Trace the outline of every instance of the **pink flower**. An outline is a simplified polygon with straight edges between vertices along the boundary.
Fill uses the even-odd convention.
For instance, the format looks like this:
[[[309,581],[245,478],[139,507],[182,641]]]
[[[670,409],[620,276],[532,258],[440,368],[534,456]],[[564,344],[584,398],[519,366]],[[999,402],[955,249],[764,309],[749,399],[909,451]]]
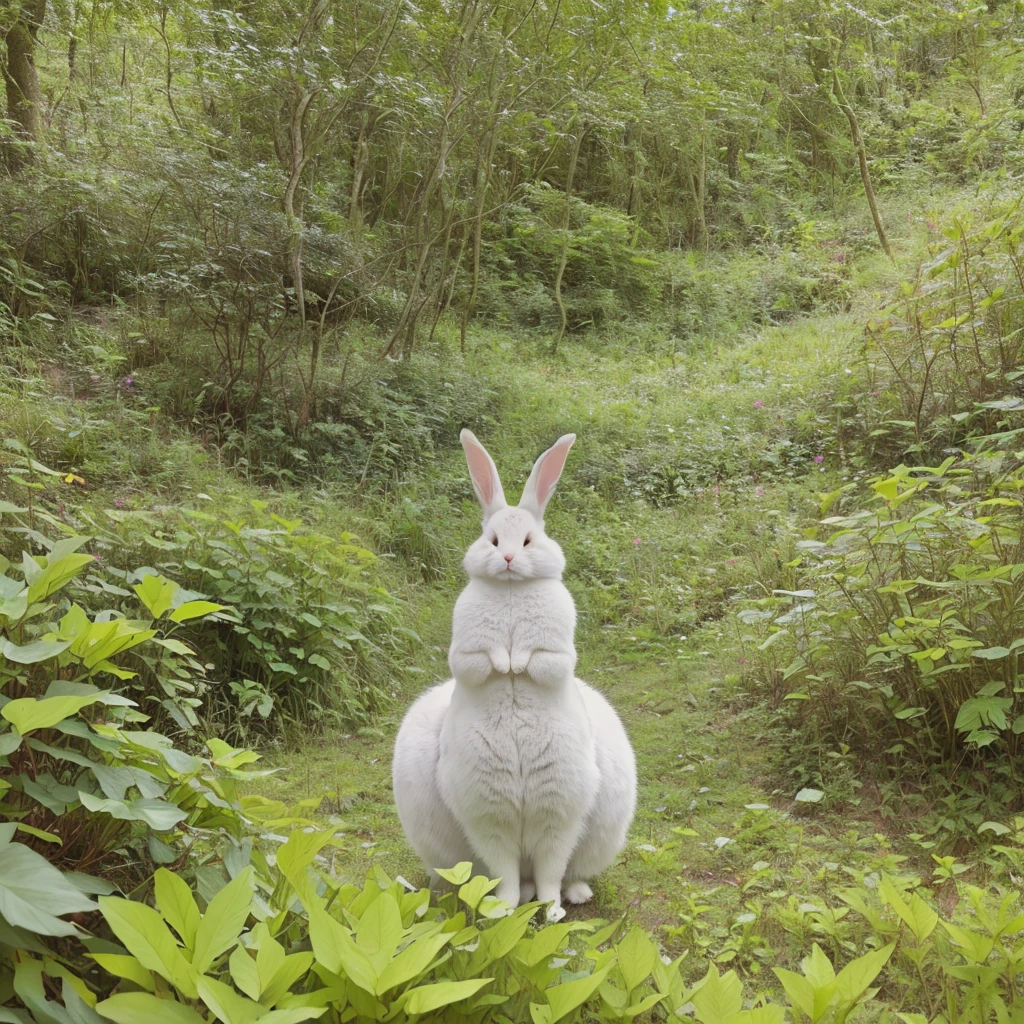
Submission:
[[[714,496],[718,496],[720,492],[720,489],[717,485],[712,488],[712,493]]]
[[[113,504],[118,508],[122,507],[125,503],[125,499],[120,497],[114,498]]]
[[[757,409],[763,408],[763,402],[759,400],[758,400],[753,403],[753,407]]]
[[[632,542],[634,546],[638,546],[642,543],[642,539],[638,537],[634,538]]]
[[[764,489],[759,486],[755,488],[754,493],[756,497],[764,497]]]
[[[824,462],[824,455],[819,454],[815,456],[813,460],[815,464],[820,464]]]
[[[125,391],[131,390],[134,384],[133,378],[131,376],[127,376],[123,381],[123,387]]]
[[[881,392],[876,390],[871,392],[871,397],[879,397],[881,393]]]

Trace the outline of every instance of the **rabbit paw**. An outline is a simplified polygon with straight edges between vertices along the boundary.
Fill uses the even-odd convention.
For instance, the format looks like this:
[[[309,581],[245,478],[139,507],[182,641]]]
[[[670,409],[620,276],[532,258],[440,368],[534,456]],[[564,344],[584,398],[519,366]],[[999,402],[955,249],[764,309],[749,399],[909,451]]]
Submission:
[[[535,883],[531,880],[521,880],[520,891],[520,905],[527,903],[532,901],[536,895],[536,888]]]
[[[507,650],[500,648],[495,648],[490,653],[490,659],[495,672],[501,675],[509,674],[511,668],[510,655]]]
[[[516,675],[526,674],[531,655],[531,651],[513,651],[511,655],[510,664],[511,672]]]
[[[569,884],[565,889],[564,894],[566,901],[575,904],[582,904],[592,899],[593,893],[589,885],[583,881],[578,881]]]

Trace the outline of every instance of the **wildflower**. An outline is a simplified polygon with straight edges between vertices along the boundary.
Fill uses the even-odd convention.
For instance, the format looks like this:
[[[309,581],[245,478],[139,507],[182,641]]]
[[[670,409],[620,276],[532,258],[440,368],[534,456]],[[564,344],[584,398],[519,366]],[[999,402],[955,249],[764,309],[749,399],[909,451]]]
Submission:
[[[134,383],[133,379],[130,375],[124,378],[123,385],[124,390],[129,390],[133,387]]]
[[[634,546],[638,546],[642,543],[642,539],[638,537],[635,537],[632,542]]]
[[[720,489],[717,485],[713,487],[712,488],[712,494],[717,497],[720,493]]]
[[[761,486],[756,487],[754,492],[756,497],[764,497],[764,490]]]
[[[881,393],[880,391],[875,390],[870,393],[872,398],[873,397],[879,397]]]
[[[763,403],[761,400],[757,400],[753,403],[753,407],[757,409],[763,408]]]
[[[113,500],[114,506],[118,508],[122,507],[125,503],[124,498],[118,497]]]
[[[820,464],[824,462],[824,455],[819,454],[815,456],[813,460],[815,464]]]

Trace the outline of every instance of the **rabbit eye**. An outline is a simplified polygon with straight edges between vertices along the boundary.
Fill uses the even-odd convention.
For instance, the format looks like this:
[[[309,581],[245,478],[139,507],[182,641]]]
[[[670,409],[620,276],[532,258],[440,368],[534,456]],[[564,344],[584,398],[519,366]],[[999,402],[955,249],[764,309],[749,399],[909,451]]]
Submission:
[[[491,540],[492,545],[496,547],[498,546],[498,540],[496,536],[493,536]]]
[[[524,540],[523,544],[525,548],[525,546],[529,545],[531,541],[531,537],[527,536]]]

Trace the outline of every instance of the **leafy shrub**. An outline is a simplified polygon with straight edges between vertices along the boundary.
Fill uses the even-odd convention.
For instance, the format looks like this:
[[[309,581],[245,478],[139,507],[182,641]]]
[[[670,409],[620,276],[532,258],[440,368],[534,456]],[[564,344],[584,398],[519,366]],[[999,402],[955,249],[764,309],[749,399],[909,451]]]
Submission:
[[[168,526],[143,513],[121,515],[121,537],[146,547],[160,572],[177,581],[197,598],[211,597],[232,609],[188,628],[187,639],[202,652],[210,679],[190,701],[195,712],[175,716],[180,728],[196,728],[201,715],[205,729],[236,740],[253,733],[275,733],[293,726],[323,728],[333,724],[361,725],[390,704],[391,695],[402,672],[400,659],[415,636],[398,624],[398,604],[368,571],[376,558],[349,534],[328,537],[267,511],[265,502],[253,502],[251,514],[230,521],[194,511]],[[109,568],[110,572],[131,584],[145,571]]]
[[[906,451],[933,454],[965,437],[991,431],[1000,417],[1002,400],[1021,398],[1024,373],[1021,326],[1024,316],[1024,211],[1016,204],[997,204],[987,212],[957,214],[941,230],[942,239],[931,246],[931,260],[921,267],[915,280],[902,284],[894,301],[868,323],[865,352],[871,389],[883,399],[867,426],[865,448],[892,460]]]
[[[745,637],[754,666],[752,685],[802,731],[829,750],[845,744],[872,761],[982,763],[988,767],[995,787],[1008,799],[1016,784],[1013,761],[1024,726],[1024,712],[1017,686],[1017,651],[1024,643],[1019,593],[1024,583],[1020,531],[1020,493],[1024,486],[1024,469],[1016,454],[992,447],[972,456],[951,457],[938,467],[901,467],[871,484],[871,498],[857,496],[844,513],[823,519],[824,540],[802,540],[803,558],[796,588],[753,602],[739,617],[753,630]],[[827,498],[826,505],[843,499],[838,491]]]

